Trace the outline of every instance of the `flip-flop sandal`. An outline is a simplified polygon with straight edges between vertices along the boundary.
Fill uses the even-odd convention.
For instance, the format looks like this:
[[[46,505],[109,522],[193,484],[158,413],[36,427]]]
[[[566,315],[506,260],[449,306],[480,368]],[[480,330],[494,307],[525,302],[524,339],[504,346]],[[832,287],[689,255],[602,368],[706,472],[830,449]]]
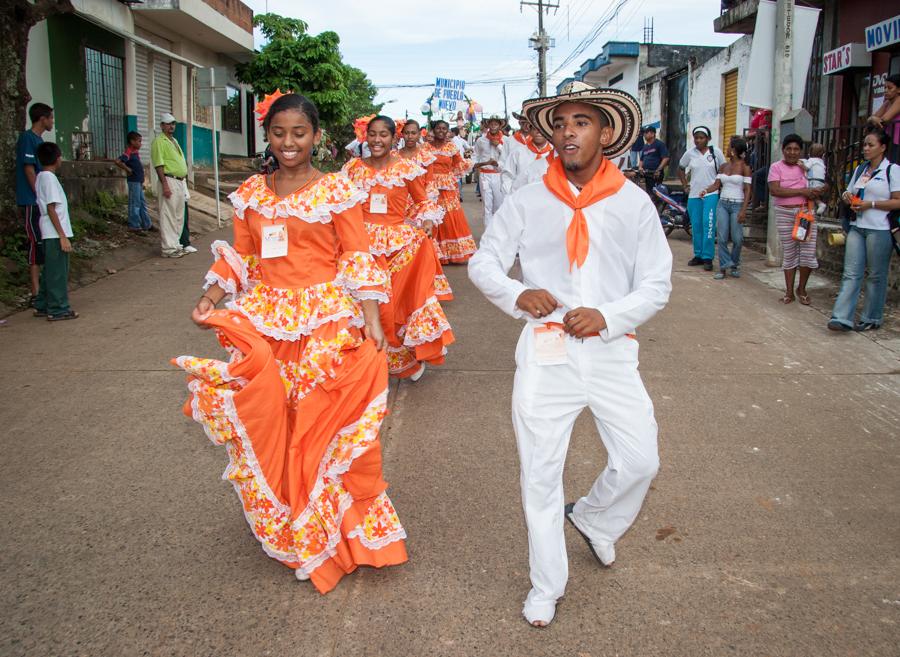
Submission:
[[[564,508],[565,519],[571,524],[582,537],[588,545],[590,551],[600,565],[604,568],[610,568],[614,562],[608,564],[603,561],[595,549],[590,539],[576,524],[573,517],[574,507],[574,503],[567,503]]]
[[[803,305],[807,306],[811,305],[811,301],[809,296],[808,294],[806,295],[798,295],[798,298],[801,305]]]
[[[792,303],[794,301],[794,297],[792,296],[785,295],[781,298],[780,302],[785,305]]]

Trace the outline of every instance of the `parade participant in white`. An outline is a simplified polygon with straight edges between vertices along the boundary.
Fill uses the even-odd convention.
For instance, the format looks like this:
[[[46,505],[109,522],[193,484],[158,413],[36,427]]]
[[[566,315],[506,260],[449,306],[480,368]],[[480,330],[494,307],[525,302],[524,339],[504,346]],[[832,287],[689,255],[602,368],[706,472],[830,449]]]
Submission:
[[[512,406],[521,467],[521,488],[529,539],[531,588],[522,612],[531,625],[542,628],[553,620],[557,600],[564,594],[568,574],[563,515],[575,526],[600,562],[609,566],[615,559],[614,544],[635,520],[658,465],[657,429],[652,406],[638,372],[638,344],[632,333],[665,305],[670,293],[671,255],[654,206],[645,193],[623,176],[608,159],[629,149],[640,121],[640,111],[634,98],[615,89],[590,89],[528,102],[527,117],[553,141],[557,154],[542,183],[530,184],[511,195],[489,225],[469,266],[469,277],[491,302],[512,316],[528,320],[518,342]],[[572,505],[564,505],[562,477],[568,443],[575,420],[584,408],[590,408],[608,453],[608,465],[585,496]],[[523,282],[506,276],[519,254]]]
[[[501,178],[504,195],[508,195],[513,189],[518,178],[523,177],[530,165],[536,161],[545,159],[552,151],[552,146],[538,129],[530,129],[530,133],[524,146],[509,150],[501,163]],[[545,165],[543,172],[547,171]]]
[[[488,131],[477,139],[475,145],[475,168],[479,171],[480,189],[482,197],[484,210],[484,225],[488,226],[493,213],[498,210],[503,200],[503,194],[499,163],[504,148],[508,147],[508,140],[504,139],[501,129],[504,121],[497,117],[491,117],[487,122]]]

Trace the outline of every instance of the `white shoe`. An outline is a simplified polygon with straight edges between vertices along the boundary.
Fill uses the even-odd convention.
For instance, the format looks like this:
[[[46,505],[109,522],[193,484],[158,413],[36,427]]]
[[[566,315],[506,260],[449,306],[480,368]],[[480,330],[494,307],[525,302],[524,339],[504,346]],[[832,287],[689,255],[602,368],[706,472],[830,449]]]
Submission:
[[[422,363],[419,369],[413,374],[409,377],[412,382],[416,382],[420,380],[424,374],[426,367],[424,363]]]
[[[182,250],[184,254],[188,254],[197,253],[198,249],[190,245],[182,247]]]
[[[595,558],[605,567],[611,567],[616,559],[614,544],[608,543],[600,543],[591,539],[588,535],[577,523],[574,514],[574,503],[570,503],[565,506],[564,513],[566,518],[584,539]]]
[[[163,258],[178,258],[182,257],[187,254],[183,250],[180,250],[169,253],[163,253],[161,254]]]
[[[300,567],[294,570],[295,576],[298,581],[306,581],[310,579],[309,575],[304,572]]]

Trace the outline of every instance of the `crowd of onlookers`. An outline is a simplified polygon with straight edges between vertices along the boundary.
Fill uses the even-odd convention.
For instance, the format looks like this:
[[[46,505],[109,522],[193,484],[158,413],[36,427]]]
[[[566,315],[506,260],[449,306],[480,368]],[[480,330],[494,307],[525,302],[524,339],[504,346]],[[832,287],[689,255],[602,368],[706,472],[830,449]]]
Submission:
[[[759,141],[733,137],[724,152],[711,143],[711,130],[697,125],[691,132],[694,144],[678,161],[678,175],[686,192],[694,255],[687,264],[713,271],[715,280],[741,276],[741,252],[748,209],[770,198],[782,248],[785,291],[781,303],[811,304],[807,283],[811,272],[818,267],[816,247],[819,220],[826,210],[824,200],[829,192],[822,144],[806,144],[796,133],[782,137],[782,159],[760,168]],[[842,284],[827,327],[836,331],[879,329],[883,321],[891,254],[900,251],[897,241],[900,225],[900,167],[888,161],[900,143],[900,76],[894,74],[885,81],[885,103],[869,118],[862,148],[863,159],[842,191],[840,213],[846,240]],[[55,173],[62,157],[56,144],[43,141],[42,135],[53,128],[53,109],[40,101],[29,108],[31,127],[19,136],[16,157],[16,195],[20,218],[26,234],[33,315],[55,321],[78,318],[68,303],[67,284],[72,232],[66,197]],[[183,151],[174,136],[177,119],[168,112],[160,116],[160,133],[151,144],[151,163],[156,172],[161,256],[174,259],[198,251],[190,243],[186,206],[189,193],[186,181],[188,168]],[[144,193],[145,171],[140,154],[143,136],[133,131],[127,134],[127,147],[116,163],[127,175],[129,230],[140,233],[157,230],[149,220]],[[653,126],[647,126],[620,166],[632,168],[648,193],[661,181],[670,162],[670,153]],[[475,139],[461,113],[451,131],[461,153],[470,155]],[[772,114],[762,110],[754,115],[751,134],[766,128]],[[354,141],[344,147],[348,155],[365,155],[365,143]],[[863,286],[866,300],[857,320],[856,309]]]

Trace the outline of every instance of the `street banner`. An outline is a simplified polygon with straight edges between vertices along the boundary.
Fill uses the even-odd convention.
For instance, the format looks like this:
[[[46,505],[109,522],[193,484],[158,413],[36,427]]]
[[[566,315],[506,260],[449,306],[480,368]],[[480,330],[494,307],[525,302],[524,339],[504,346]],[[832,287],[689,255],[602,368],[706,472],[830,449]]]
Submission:
[[[776,20],[776,3],[769,0],[760,0],[758,8],[749,63],[747,67],[747,77],[740,103],[748,107],[770,109],[774,108],[774,79]],[[792,100],[791,109],[798,109],[802,107],[816,29],[820,10],[808,7],[795,6],[793,15],[792,44]]]
[[[463,108],[465,104],[465,81],[461,80],[437,77],[434,89],[433,100],[437,102],[439,111],[456,111]]]

